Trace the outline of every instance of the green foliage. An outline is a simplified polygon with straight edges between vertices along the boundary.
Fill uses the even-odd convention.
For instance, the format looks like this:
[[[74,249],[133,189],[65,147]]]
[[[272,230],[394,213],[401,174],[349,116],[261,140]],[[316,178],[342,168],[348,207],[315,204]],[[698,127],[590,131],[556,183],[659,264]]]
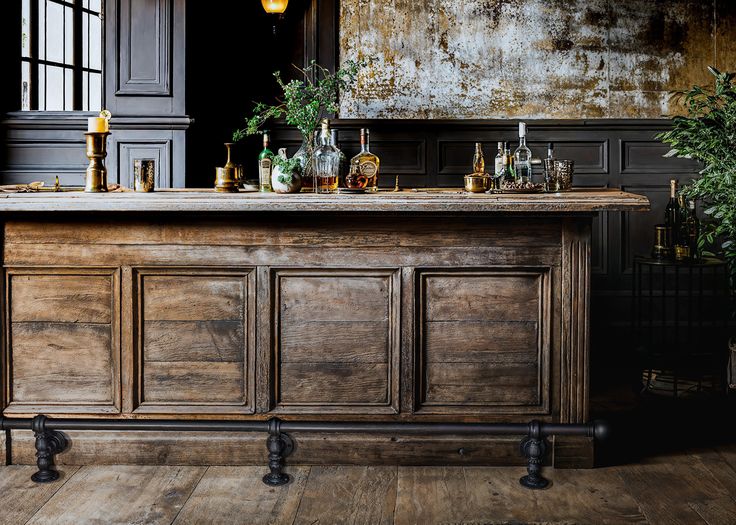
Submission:
[[[280,183],[285,184],[292,184],[293,174],[301,174],[302,170],[302,159],[295,157],[290,159],[277,154],[273,159],[273,166],[279,168],[281,172],[277,178]]]
[[[313,61],[304,69],[296,68],[302,73],[303,79],[284,82],[279,71],[275,72],[274,76],[283,93],[283,98],[277,105],[270,105],[260,102],[255,105],[252,117],[246,119],[246,127],[233,132],[233,141],[237,142],[247,136],[261,132],[261,127],[271,119],[285,118],[287,123],[296,127],[306,139],[310,139],[326,114],[336,112],[338,108],[338,96],[340,91],[349,88],[356,80],[359,70],[367,64],[363,61],[357,62],[350,60],[344,66],[333,73]]]
[[[734,80],[736,73],[721,72],[709,66],[709,70],[715,78],[713,90],[697,86],[687,91],[675,94],[687,110],[687,116],[674,116],[672,129],[656,137],[673,147],[668,156],[675,155],[700,161],[704,166],[699,176],[681,190],[688,198],[700,200],[708,218],[704,222],[699,243],[701,247],[709,248],[726,259],[730,267],[732,290],[736,284],[736,84]]]

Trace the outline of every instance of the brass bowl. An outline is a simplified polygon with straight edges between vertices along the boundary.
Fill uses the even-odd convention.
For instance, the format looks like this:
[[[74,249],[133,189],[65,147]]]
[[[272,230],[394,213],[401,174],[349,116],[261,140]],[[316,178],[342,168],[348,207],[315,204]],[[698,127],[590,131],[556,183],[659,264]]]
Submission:
[[[491,189],[491,177],[487,174],[475,173],[464,176],[465,185],[464,186],[466,192],[475,193],[482,193]]]

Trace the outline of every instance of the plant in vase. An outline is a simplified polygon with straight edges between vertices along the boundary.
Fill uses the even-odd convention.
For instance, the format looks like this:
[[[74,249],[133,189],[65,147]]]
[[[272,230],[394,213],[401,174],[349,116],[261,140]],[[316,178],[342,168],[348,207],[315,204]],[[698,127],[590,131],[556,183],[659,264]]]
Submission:
[[[339,92],[352,86],[356,79],[359,71],[366,63],[349,60],[339,69],[333,73],[313,61],[304,69],[297,68],[304,79],[285,82],[280,71],[275,72],[274,76],[284,95],[274,106],[260,102],[255,105],[252,116],[246,120],[246,127],[233,132],[233,141],[236,142],[246,137],[260,132],[262,126],[271,119],[284,118],[287,123],[296,127],[302,135],[302,145],[294,157],[301,159],[303,184],[307,187],[312,185],[311,174],[312,157],[314,150],[314,135],[324,117],[328,114],[337,112]]]
[[[297,157],[289,159],[286,155],[286,148],[281,148],[273,160],[273,167],[271,179],[271,185],[274,191],[278,193],[295,193],[299,192],[302,186],[301,171],[302,173],[302,159]]]
[[[696,86],[689,90],[673,94],[687,109],[687,116],[677,116],[672,119],[672,129],[656,136],[673,148],[665,155],[694,159],[702,163],[703,167],[696,178],[682,189],[682,193],[688,198],[701,201],[707,219],[703,223],[697,247],[706,254],[722,256],[728,264],[730,278],[731,294],[736,293],[736,84],[736,73],[719,71],[709,66],[708,71],[715,77],[713,89]],[[736,374],[736,337],[732,337],[730,344],[732,355],[731,362],[732,374]]]

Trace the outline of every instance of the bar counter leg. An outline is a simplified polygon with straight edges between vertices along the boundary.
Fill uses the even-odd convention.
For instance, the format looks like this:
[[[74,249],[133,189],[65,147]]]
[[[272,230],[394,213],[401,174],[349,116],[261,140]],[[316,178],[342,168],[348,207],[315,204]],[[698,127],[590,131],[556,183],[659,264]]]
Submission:
[[[286,484],[290,481],[290,476],[282,472],[284,456],[288,455],[291,440],[280,432],[280,426],[281,420],[274,418],[269,421],[269,435],[267,439],[268,457],[269,461],[268,464],[270,472],[263,477],[263,482],[268,485],[273,486],[278,486]]]
[[[527,469],[528,474],[520,479],[520,484],[525,487],[531,489],[543,489],[548,487],[549,481],[541,475],[542,465],[543,459],[547,451],[547,444],[545,440],[541,435],[539,422],[535,420],[529,423],[529,435],[523,439],[520,445],[521,453],[526,457],[528,462]]]
[[[52,482],[58,479],[59,475],[58,471],[54,470],[54,455],[61,452],[67,447],[67,441],[63,434],[59,432],[46,429],[46,416],[38,415],[33,418],[31,427],[35,436],[35,445],[38,471],[32,475],[31,480],[37,483],[45,483]]]

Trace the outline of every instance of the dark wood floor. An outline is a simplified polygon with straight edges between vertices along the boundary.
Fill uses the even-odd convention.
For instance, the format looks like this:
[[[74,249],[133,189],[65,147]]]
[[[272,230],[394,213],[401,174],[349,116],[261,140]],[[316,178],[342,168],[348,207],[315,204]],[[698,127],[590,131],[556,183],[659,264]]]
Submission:
[[[545,491],[527,491],[518,484],[521,469],[506,467],[290,467],[293,482],[282,488],[269,488],[260,482],[264,467],[108,466],[63,467],[64,478],[49,485],[34,485],[29,479],[35,468],[28,466],[0,467],[0,521],[4,524],[210,524],[341,524],[524,524],[528,523],[563,524],[645,523],[656,524],[736,524],[736,444],[661,456],[630,465],[584,470],[546,470],[554,485]]]

